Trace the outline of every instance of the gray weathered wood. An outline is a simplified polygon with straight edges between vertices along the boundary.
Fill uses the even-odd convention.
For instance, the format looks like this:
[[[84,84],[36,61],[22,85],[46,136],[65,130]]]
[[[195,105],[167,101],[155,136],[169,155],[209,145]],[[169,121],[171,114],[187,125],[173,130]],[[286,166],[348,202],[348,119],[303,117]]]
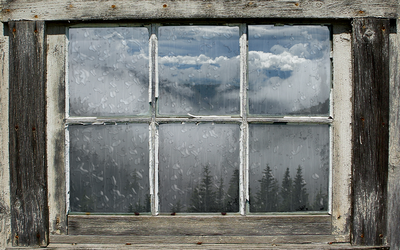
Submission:
[[[2,21],[22,20],[99,20],[148,19],[183,18],[305,18],[331,18],[376,17],[397,18],[397,0],[374,0],[366,1],[358,0],[348,1],[326,0],[322,1],[308,0],[276,0],[272,1],[256,0],[213,1],[191,0],[168,0],[164,1],[156,0],[128,1],[87,1],[73,0],[69,1],[41,0],[24,1],[20,0],[4,1],[2,11]]]
[[[387,213],[388,227],[387,232],[388,242],[392,249],[400,249],[400,172],[400,78],[399,70],[400,36],[399,21],[397,21],[397,33],[390,35],[390,52],[391,57],[390,60],[391,70],[390,74],[391,78],[390,85],[390,127],[389,150],[389,166],[388,189],[388,197],[387,201],[388,203]]]
[[[293,215],[283,216],[221,216],[134,216],[128,216],[76,215],[70,215],[68,218],[68,235],[126,235],[151,236],[149,235],[194,236],[206,235],[213,236],[219,235],[230,236],[255,236],[278,235],[324,235],[331,234],[331,217],[328,215],[319,215],[297,216]]]
[[[187,244],[201,242],[205,244],[278,244],[282,243],[289,244],[301,244],[320,243],[343,242],[343,238],[338,238],[332,235],[291,235],[269,236],[189,236],[110,236],[88,235],[70,236],[72,235],[58,235],[56,236],[51,236],[50,240],[50,244],[73,244],[71,243],[80,244],[124,244],[128,243],[135,244]]]
[[[49,230],[50,234],[67,234],[66,219],[66,197],[65,150],[65,126],[64,122],[65,114],[65,75],[66,67],[65,63],[66,49],[66,43],[65,28],[51,27],[47,27],[47,60],[46,64],[47,68],[47,73],[46,78],[47,82],[46,86],[47,118],[47,146],[46,150],[47,154],[48,170],[48,195],[49,217]]]
[[[9,238],[11,230],[10,221],[11,223],[10,212],[10,200],[9,169],[9,158],[8,145],[9,143],[8,134],[8,76],[9,42],[8,37],[2,35],[4,26],[0,22],[0,95],[0,169],[0,249],[4,249],[9,243]]]
[[[212,249],[216,250],[223,249],[251,249],[284,250],[290,249],[294,250],[317,249],[323,249],[352,250],[356,249],[360,250],[373,249],[375,250],[380,249],[385,250],[389,250],[389,247],[383,246],[372,246],[368,247],[364,246],[353,246],[348,243],[332,244],[321,243],[317,244],[274,244],[276,243],[268,244],[258,244],[254,243],[244,244],[205,244],[201,243],[183,244],[155,244],[151,243],[143,244],[133,244],[129,245],[123,244],[101,244],[103,245],[95,244],[52,244],[46,249]]]
[[[12,241],[14,246],[22,246],[47,245],[48,239],[47,179],[46,158],[46,113],[45,90],[45,27],[44,22],[24,22],[9,22],[10,45],[9,72],[9,135],[10,175],[11,209]]]
[[[383,239],[386,234],[386,209],[388,166],[389,117],[389,39],[390,23],[388,19],[364,18],[353,20],[353,53],[354,59],[353,118],[353,134],[352,187],[353,197],[352,218],[352,243],[359,245],[378,245],[383,244]]]
[[[347,235],[350,239],[351,203],[351,155],[352,143],[351,139],[352,135],[351,123],[352,119],[352,64],[351,49],[352,45],[351,40],[351,28],[350,23],[341,25],[333,25],[332,29],[333,35],[333,88],[332,92],[333,100],[333,104],[332,143],[332,206],[331,210],[332,214],[332,234]]]

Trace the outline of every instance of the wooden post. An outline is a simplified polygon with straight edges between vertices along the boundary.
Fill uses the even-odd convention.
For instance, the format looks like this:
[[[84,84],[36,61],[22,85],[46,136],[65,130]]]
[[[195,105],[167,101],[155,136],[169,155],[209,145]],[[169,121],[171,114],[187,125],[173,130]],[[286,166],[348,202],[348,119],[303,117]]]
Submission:
[[[9,61],[9,130],[10,178],[12,242],[14,246],[46,246],[48,242],[48,227],[47,182],[46,149],[46,110],[45,87],[45,22],[18,21],[9,23],[10,56]]]
[[[365,18],[358,18],[353,21],[353,41],[354,75],[353,104],[354,113],[353,118],[353,148],[352,171],[352,192],[353,196],[352,209],[351,242],[357,245],[382,245],[386,232],[386,227],[388,163],[389,129],[389,41],[390,23],[389,19]]]
[[[391,59],[390,64],[391,68],[390,105],[390,125],[389,168],[388,191],[388,197],[387,204],[388,202],[387,214],[388,226],[387,238],[391,249],[400,249],[400,73],[399,69],[400,55],[400,48],[399,44],[400,40],[400,23],[397,19],[397,32],[390,35],[390,55]]]

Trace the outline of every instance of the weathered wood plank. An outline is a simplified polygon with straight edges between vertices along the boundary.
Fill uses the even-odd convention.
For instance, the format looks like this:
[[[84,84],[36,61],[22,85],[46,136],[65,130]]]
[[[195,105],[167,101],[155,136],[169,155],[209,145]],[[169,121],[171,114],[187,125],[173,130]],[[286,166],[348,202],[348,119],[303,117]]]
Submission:
[[[134,19],[144,19],[187,18],[191,19],[196,18],[333,18],[376,17],[397,18],[397,0],[371,0],[367,2],[361,0],[347,1],[327,0],[323,1],[307,0],[276,0],[272,1],[258,0],[208,1],[196,0],[169,0],[163,1],[157,0],[129,1],[98,1],[90,0],[82,1],[78,0],[64,1],[36,0],[28,1],[17,0],[4,2],[2,10],[2,21],[21,20],[111,20]]]
[[[257,249],[278,250],[297,249],[295,250],[306,249],[325,249],[350,250],[373,249],[375,250],[380,249],[385,250],[389,250],[389,247],[383,246],[373,246],[369,247],[363,246],[353,246],[348,243],[340,244],[274,244],[276,243],[268,244],[256,244],[252,243],[246,244],[181,244],[153,244],[150,243],[146,244],[134,244],[130,245],[122,244],[106,244],[102,245],[82,244],[77,245],[67,244],[52,244],[46,249],[213,249],[217,250],[222,249]]]
[[[12,237],[13,245],[22,246],[47,245],[48,237],[47,177],[46,160],[46,122],[45,79],[45,27],[44,22],[22,22],[9,22],[10,45],[9,72],[9,134],[10,140],[9,145],[10,167],[11,213]]]
[[[278,244],[282,243],[291,244],[300,244],[321,243],[326,244],[332,242],[344,242],[342,238],[338,238],[332,235],[292,235],[270,236],[111,236],[89,235],[72,236],[70,235],[59,235],[50,237],[50,244],[128,244],[187,244],[194,244],[198,242],[205,244]]]
[[[47,105],[47,132],[47,144],[48,180],[48,197],[50,225],[50,234],[65,234],[67,230],[66,225],[66,194],[65,155],[65,127],[64,123],[65,111],[65,72],[66,42],[65,29],[61,29],[61,32],[55,31],[51,28],[47,28],[47,83],[46,87]]]
[[[389,147],[389,166],[388,189],[388,200],[387,198],[388,206],[387,213],[388,227],[387,232],[388,242],[392,249],[400,249],[400,74],[399,70],[400,42],[400,32],[399,21],[397,21],[397,33],[390,35],[390,56],[391,54],[390,63],[391,67],[390,78],[391,76],[390,85],[390,125],[389,132],[390,130]]]
[[[1,147],[0,154],[0,249],[4,249],[8,245],[10,232],[11,231],[10,206],[9,166],[8,137],[8,75],[9,43],[8,37],[2,35],[4,26],[0,22],[0,149]]]
[[[352,68],[350,23],[347,25],[333,25],[333,86],[333,106],[332,143],[333,144],[332,153],[332,234],[350,235],[351,201],[351,151],[352,145],[351,140],[352,132],[351,128],[352,116]]]
[[[353,45],[354,69],[353,107],[354,111],[353,120],[353,131],[352,190],[353,194],[352,223],[352,243],[359,245],[378,245],[383,244],[383,237],[386,233],[386,209],[388,166],[389,118],[389,37],[390,23],[388,19],[365,18],[353,20]]]
[[[86,216],[82,215],[70,215],[68,218],[68,235],[134,235],[143,236],[156,235],[187,236],[192,235],[197,236],[202,235],[217,236],[215,235],[234,236],[255,236],[278,235],[302,235],[306,234],[321,235],[331,234],[331,217],[327,215],[299,216],[204,216],[112,216],[90,215]]]

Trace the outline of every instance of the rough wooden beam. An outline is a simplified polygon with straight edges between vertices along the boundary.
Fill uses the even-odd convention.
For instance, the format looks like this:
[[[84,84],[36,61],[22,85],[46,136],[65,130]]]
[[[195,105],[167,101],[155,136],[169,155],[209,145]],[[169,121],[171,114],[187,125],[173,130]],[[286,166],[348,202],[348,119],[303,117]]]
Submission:
[[[8,37],[3,35],[3,24],[0,24],[0,96],[0,170],[0,249],[4,249],[8,246],[11,228],[10,224],[11,220],[10,215],[10,200],[9,171],[9,160],[8,145],[9,141],[8,136],[8,77],[9,42]]]
[[[46,87],[47,103],[47,146],[46,150],[47,154],[48,170],[48,187],[49,221],[49,230],[50,234],[67,234],[66,221],[66,195],[65,154],[65,126],[64,122],[65,114],[65,74],[66,70],[65,59],[67,50],[66,43],[65,28],[51,27],[47,27],[47,73],[47,83]]]
[[[48,222],[46,156],[46,114],[45,83],[45,27],[44,22],[24,22],[9,22],[10,57],[9,62],[9,134],[10,140],[9,145],[10,167],[11,212],[12,240],[14,246],[46,246],[48,242]]]
[[[104,244],[129,244],[133,245],[144,244],[195,244],[199,242],[203,244],[221,244],[221,249],[226,244],[262,244],[265,248],[265,244],[314,244],[319,243],[329,245],[326,243],[343,242],[343,238],[338,238],[332,235],[294,235],[260,236],[194,236],[123,236],[81,235],[77,236],[65,235],[51,236],[50,244],[72,244],[74,243],[79,246],[81,244],[97,244],[97,246]],[[237,249],[234,246],[233,249]],[[248,249],[253,249],[249,247]]]
[[[387,231],[388,241],[391,249],[400,249],[400,73],[399,69],[400,49],[400,32],[399,21],[397,21],[397,33],[391,34],[390,37],[390,51],[391,59],[390,63],[391,67],[390,77],[391,75],[390,88],[390,123],[389,156],[389,167],[388,190],[388,200],[387,198],[388,206],[387,213],[388,227]]]
[[[241,216],[237,215],[227,216],[155,216],[112,216],[90,215],[86,216],[82,215],[69,215],[68,220],[68,235],[106,235],[147,236],[151,235],[190,236],[200,236],[204,235],[213,236],[219,235],[230,236],[256,236],[279,235],[327,235],[331,234],[331,216],[327,215],[281,216]]]
[[[359,245],[377,245],[384,244],[383,240],[386,233],[386,210],[388,167],[389,118],[389,41],[390,23],[388,19],[362,18],[353,20],[353,53],[354,59],[353,118],[353,144],[352,177],[353,206],[352,211],[352,243]]]
[[[68,1],[44,0],[33,0],[29,1],[16,0],[4,2],[2,10],[2,21],[6,22],[14,20],[93,20],[156,19],[185,18],[189,19],[204,18],[331,18],[376,17],[397,18],[397,0],[372,0],[368,1],[358,0],[348,1],[326,0],[322,1],[308,0],[275,0],[271,1],[259,0],[234,0],[230,1],[210,0],[170,0],[114,1],[74,0]]]

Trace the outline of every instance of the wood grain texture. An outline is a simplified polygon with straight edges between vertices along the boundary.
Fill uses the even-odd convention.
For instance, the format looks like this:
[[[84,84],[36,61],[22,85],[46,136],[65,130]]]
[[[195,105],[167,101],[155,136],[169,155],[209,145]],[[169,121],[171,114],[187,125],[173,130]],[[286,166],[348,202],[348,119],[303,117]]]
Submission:
[[[48,218],[47,195],[46,140],[46,112],[45,89],[45,27],[44,22],[24,22],[9,22],[10,45],[9,72],[9,141],[11,208],[12,242],[14,246],[46,246],[48,241]]]
[[[46,77],[47,83],[46,87],[47,105],[47,131],[47,145],[48,179],[48,197],[50,226],[49,230],[50,234],[66,234],[67,230],[66,225],[66,195],[65,154],[65,126],[64,122],[65,112],[65,75],[66,67],[65,63],[66,51],[66,42],[65,29],[51,28],[47,27],[47,73]]]
[[[143,236],[159,235],[182,236],[199,236],[203,235],[214,236],[222,235],[227,236],[256,236],[279,235],[327,235],[331,234],[331,218],[329,215],[297,216],[274,216],[270,217],[262,216],[178,216],[114,216],[89,215],[87,216],[81,215],[70,215],[68,218],[68,235],[132,235]]]
[[[400,76],[399,72],[400,42],[400,32],[399,21],[397,21],[397,33],[391,34],[390,37],[390,63],[391,67],[390,76],[390,128],[389,151],[389,166],[388,189],[388,197],[387,201],[388,205],[387,212],[388,227],[387,236],[388,243],[392,249],[400,249]]]
[[[380,249],[385,250],[389,250],[389,247],[381,246],[372,246],[368,247],[364,246],[353,246],[348,243],[332,244],[327,243],[313,244],[274,244],[276,243],[268,244],[247,243],[243,244],[205,244],[198,242],[200,243],[184,244],[155,244],[151,243],[143,244],[104,244],[100,245],[96,244],[51,244],[47,249],[119,249],[192,249],[211,249],[215,250],[226,249],[249,249],[284,250],[306,250],[315,249],[334,250],[332,249],[341,250],[355,250],[353,249],[362,250],[360,249],[369,250],[376,250]]]
[[[9,145],[8,118],[8,91],[9,85],[8,76],[9,40],[7,36],[3,36],[3,31],[4,27],[2,23],[0,23],[0,93],[0,167],[0,249],[5,249],[10,241],[11,228],[10,203],[10,190],[9,179],[10,175],[9,170],[9,154],[8,149]]]
[[[194,244],[201,241],[204,244],[279,244],[283,243],[288,244],[306,244],[319,243],[326,244],[332,242],[343,242],[343,238],[338,238],[332,235],[292,235],[270,236],[190,236],[110,236],[88,235],[70,236],[72,235],[59,235],[50,237],[50,244],[108,244],[124,244],[128,243],[135,244]]]
[[[156,19],[184,18],[188,19],[227,18],[331,18],[376,17],[397,18],[397,0],[371,0],[367,1],[359,0],[346,0],[342,1],[332,0],[236,0],[229,1],[223,0],[167,0],[117,1],[73,0],[69,1],[45,0],[33,0],[29,1],[16,0],[3,2],[2,11],[2,21],[6,22],[14,20],[93,20]]]
[[[352,187],[353,198],[352,217],[352,243],[359,245],[383,245],[383,238],[386,233],[386,210],[388,167],[389,123],[389,37],[390,23],[388,19],[367,18],[353,19],[353,46],[354,68],[353,109],[353,132]]]

